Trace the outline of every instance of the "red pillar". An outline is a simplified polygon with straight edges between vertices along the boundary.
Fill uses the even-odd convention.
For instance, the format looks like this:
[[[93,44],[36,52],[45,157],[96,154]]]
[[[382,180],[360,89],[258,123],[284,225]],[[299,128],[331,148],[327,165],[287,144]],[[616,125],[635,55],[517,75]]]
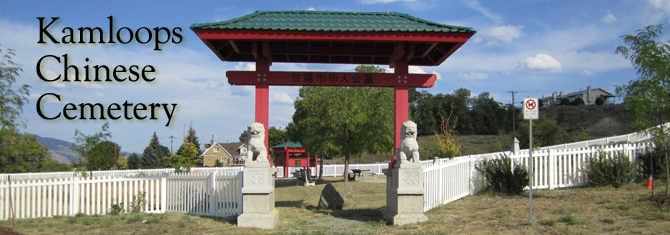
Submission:
[[[257,81],[255,92],[255,121],[264,125],[265,133],[265,144],[266,148],[269,152],[269,98],[269,86],[266,82],[267,77],[263,76],[263,72],[269,72],[269,62],[267,59],[259,57],[256,61],[256,71],[260,74]],[[271,157],[269,153],[267,157],[272,167]]]
[[[400,131],[403,123],[409,120],[409,114],[408,105],[409,101],[408,96],[408,86],[396,86],[394,89],[395,93],[394,100],[395,100],[394,111],[394,128],[395,135],[394,142],[394,153],[400,146],[401,137],[400,135]],[[408,62],[403,60],[397,60],[394,73],[400,76],[408,73]],[[397,154],[396,152],[390,164],[389,168],[393,168],[397,160],[396,158]],[[406,78],[403,77],[399,77],[401,82]]]
[[[285,158],[284,165],[285,163],[285,175],[286,177],[284,178],[290,178],[289,175],[290,171],[289,173],[289,152],[287,148],[284,149],[286,149]]]

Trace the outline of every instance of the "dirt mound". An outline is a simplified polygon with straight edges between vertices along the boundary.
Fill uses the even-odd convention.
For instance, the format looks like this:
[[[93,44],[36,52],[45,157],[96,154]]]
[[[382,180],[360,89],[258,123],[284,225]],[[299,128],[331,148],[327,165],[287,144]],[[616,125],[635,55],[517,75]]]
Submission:
[[[14,232],[12,229],[13,228],[5,227],[0,227],[0,235],[21,235],[21,233]]]
[[[651,197],[652,196],[649,197],[640,199],[640,201],[649,201],[658,208],[665,207],[670,207],[670,196],[657,196]]]
[[[630,129],[624,124],[609,117],[604,117],[599,121],[585,129],[586,133],[590,136],[594,137],[612,136],[612,133],[618,133],[625,132]]]
[[[581,106],[554,106],[541,109],[540,114],[546,118],[556,120],[558,125],[568,131],[578,131],[583,129],[593,138],[605,137],[610,136],[627,134],[633,131],[627,125],[633,121],[633,117],[624,110],[622,105],[604,105],[600,106],[596,105]]]

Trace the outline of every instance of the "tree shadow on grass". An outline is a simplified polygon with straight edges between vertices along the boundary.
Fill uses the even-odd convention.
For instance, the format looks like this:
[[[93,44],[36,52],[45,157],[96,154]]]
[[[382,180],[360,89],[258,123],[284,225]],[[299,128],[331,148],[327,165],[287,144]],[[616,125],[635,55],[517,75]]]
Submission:
[[[275,203],[275,207],[290,207],[299,208],[303,207],[303,200],[300,200],[296,201],[276,201]]]
[[[359,221],[364,222],[377,221],[384,220],[383,216],[383,212],[386,208],[384,207],[373,209],[356,209],[334,210],[320,209],[314,208],[313,212],[332,216],[338,218]]]

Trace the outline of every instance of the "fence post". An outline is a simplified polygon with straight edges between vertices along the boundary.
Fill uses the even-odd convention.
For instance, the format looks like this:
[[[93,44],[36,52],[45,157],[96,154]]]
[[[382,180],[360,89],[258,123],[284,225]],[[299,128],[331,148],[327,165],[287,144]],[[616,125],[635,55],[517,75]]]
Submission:
[[[438,165],[438,183],[437,187],[439,200],[440,205],[444,204],[444,200],[445,201],[442,193],[443,189],[443,175],[442,162],[439,157],[434,157],[433,162],[434,160],[434,165]]]
[[[75,216],[79,210],[79,180],[76,174],[75,174],[72,180],[70,191],[70,198],[69,196],[70,202],[70,216]]]
[[[555,156],[551,154],[552,150],[553,149],[548,149],[547,154],[548,152],[548,158],[549,162],[547,172],[549,179],[549,189],[552,190],[554,189],[555,179],[556,174],[554,172],[556,167],[555,164],[557,164],[555,160]]]
[[[167,179],[169,175],[169,173],[168,172],[164,172],[162,173],[161,182],[161,213],[166,213],[167,211]]]
[[[243,213],[243,197],[242,190],[244,182],[243,181],[243,177],[244,171],[239,171],[236,177],[238,182],[237,185],[238,186],[237,191],[238,196],[237,199],[237,214],[240,215]]]
[[[209,206],[209,213],[212,217],[216,215],[218,211],[217,194],[218,194],[216,186],[216,173],[217,172],[214,171],[210,172],[210,191],[209,195],[210,199]]]

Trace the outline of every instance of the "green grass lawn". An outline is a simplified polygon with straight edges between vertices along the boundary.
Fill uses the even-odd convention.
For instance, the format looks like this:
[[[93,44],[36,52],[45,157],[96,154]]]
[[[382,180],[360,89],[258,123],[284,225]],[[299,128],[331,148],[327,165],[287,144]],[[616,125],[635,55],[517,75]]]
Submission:
[[[487,194],[467,197],[427,212],[428,222],[400,227],[387,225],[381,216],[385,206],[385,184],[375,183],[352,182],[352,203],[342,211],[317,209],[320,192],[327,183],[342,182],[340,178],[325,178],[312,187],[296,186],[294,180],[278,180],[276,184],[276,206],[280,213],[280,220],[274,231],[248,228],[237,228],[235,219],[211,218],[176,213],[156,214],[131,214],[96,216],[66,217],[16,220],[16,232],[24,234],[320,234],[324,233],[351,234],[600,234],[604,233],[627,234],[667,234],[670,229],[670,210],[666,208],[657,208],[647,201],[638,200],[650,195],[643,184],[629,184],[619,188],[581,188],[534,191],[534,224],[528,221],[528,195],[506,196]],[[12,220],[0,222],[1,227],[12,227]]]

